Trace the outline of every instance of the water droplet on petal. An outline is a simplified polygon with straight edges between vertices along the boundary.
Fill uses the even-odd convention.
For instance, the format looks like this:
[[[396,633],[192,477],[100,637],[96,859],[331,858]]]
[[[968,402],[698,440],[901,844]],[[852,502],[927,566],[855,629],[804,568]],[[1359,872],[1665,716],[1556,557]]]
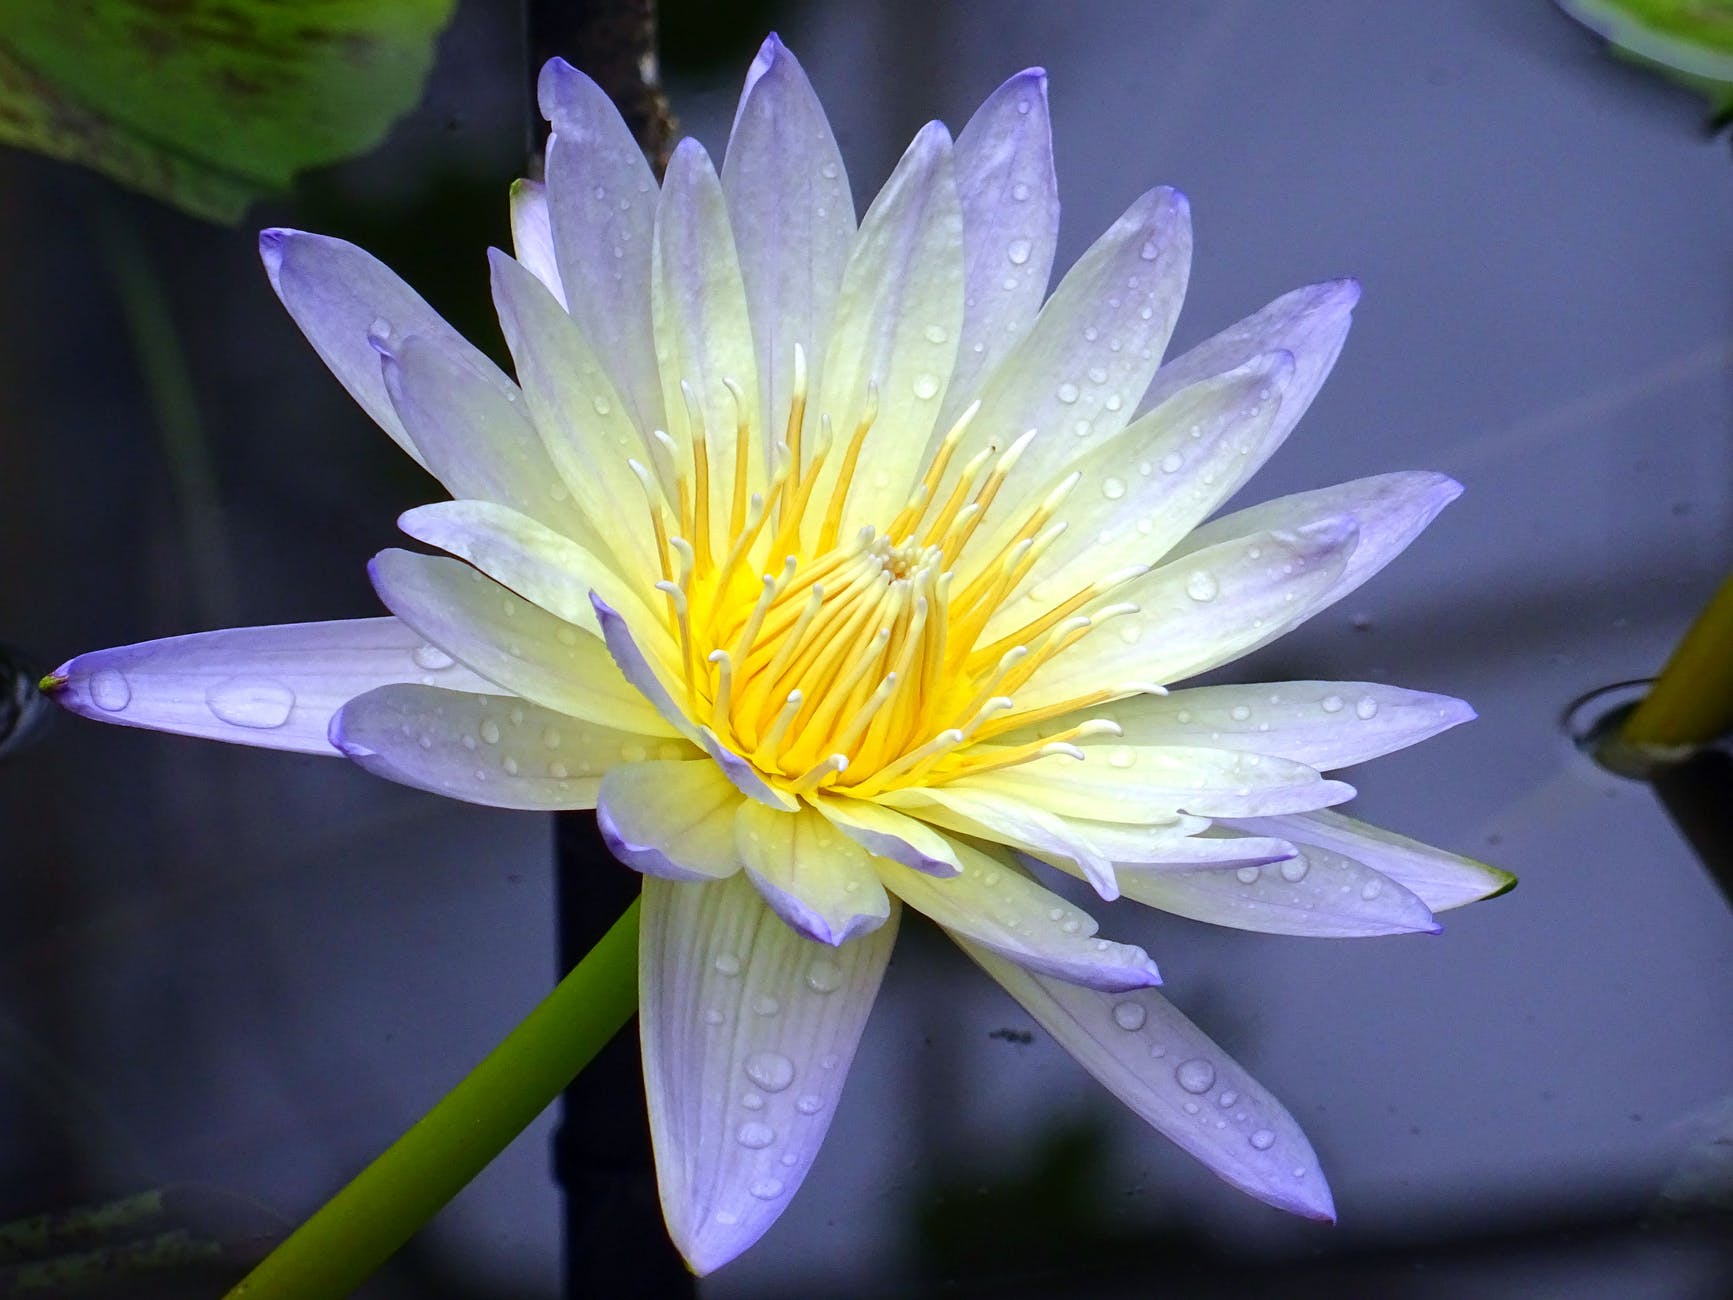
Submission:
[[[815,1094],[804,1094],[797,1099],[796,1108],[801,1114],[812,1115],[823,1109],[824,1103],[822,1098]]]
[[[1145,1023],[1147,1014],[1144,1005],[1134,1001],[1123,1001],[1113,1005],[1112,1014],[1115,1023],[1122,1029],[1130,1032],[1140,1030]]]
[[[1188,575],[1185,584],[1187,595],[1194,600],[1201,602],[1213,600],[1219,594],[1219,584],[1213,575],[1204,570],[1195,570]]]
[[[127,707],[132,698],[129,684],[120,672],[109,668],[94,674],[89,683],[90,697],[97,706],[109,712],[119,712]]]
[[[1309,862],[1304,857],[1296,856],[1281,863],[1279,869],[1282,878],[1289,883],[1297,883],[1303,880],[1309,871]]]
[[[703,1018],[706,1024],[713,1025],[719,1025],[723,1023],[725,1018],[722,1012],[714,1008],[706,1010],[703,1014]]]
[[[1355,710],[1356,716],[1362,720],[1369,720],[1377,714],[1379,706],[1377,700],[1370,696],[1364,696],[1356,703]]]
[[[749,1193],[756,1198],[763,1200],[772,1200],[780,1196],[784,1190],[784,1184],[781,1179],[771,1178],[763,1178],[753,1181],[749,1186]]]
[[[788,1057],[776,1052],[759,1052],[747,1057],[743,1067],[746,1074],[761,1090],[774,1093],[785,1090],[793,1081],[795,1074],[794,1064]]]
[[[451,656],[434,645],[423,645],[412,651],[412,658],[419,667],[431,671],[438,671],[451,667],[454,662]]]
[[[286,723],[295,704],[295,696],[288,687],[278,682],[260,678],[234,677],[215,685],[207,692],[206,702],[212,713],[221,720],[237,726],[265,730],[281,727]]]
[[[1024,265],[1030,257],[1032,245],[1030,240],[1025,238],[1018,238],[1013,240],[1007,245],[1006,254],[1010,262],[1016,265]]]
[[[828,162],[823,164],[820,170],[823,177],[827,179],[835,179],[839,174],[839,168],[837,164],[833,162]]]
[[[1102,482],[1102,492],[1105,499],[1116,500],[1123,497],[1126,491],[1126,484],[1122,479],[1115,477],[1109,477]]]
[[[1194,1094],[1205,1094],[1215,1083],[1216,1070],[1209,1061],[1201,1058],[1192,1058],[1178,1065],[1175,1070],[1176,1080],[1183,1089]]]
[[[916,397],[922,400],[930,399],[936,395],[939,385],[936,376],[929,373],[923,373],[915,378],[912,385],[912,389]]]
[[[1135,750],[1127,746],[1116,746],[1108,752],[1108,761],[1113,767],[1123,769],[1130,768],[1135,764],[1136,758]]]
[[[1248,1142],[1255,1150],[1264,1151],[1270,1149],[1274,1144],[1276,1135],[1270,1129],[1258,1129],[1249,1135]]]
[[[948,334],[944,327],[932,323],[925,328],[924,335],[928,341],[937,344],[942,344],[947,340]]]
[[[1012,197],[1018,201],[1023,201],[1027,200],[1030,194],[1030,188],[1026,183],[1018,182],[1012,188]]]
[[[1256,865],[1247,865],[1236,870],[1236,877],[1241,883],[1249,885],[1257,882],[1261,876],[1261,868]]]
[[[489,744],[498,744],[501,738],[501,730],[497,722],[492,719],[483,720],[480,729],[481,739]]]
[[[1377,898],[1382,891],[1382,881],[1376,878],[1370,878],[1362,886],[1360,892],[1361,898],[1366,901],[1371,901]]]
[[[766,995],[756,999],[753,1008],[754,1012],[761,1017],[772,1017],[778,1014],[781,1008],[780,1002],[774,997]]]
[[[606,397],[599,394],[593,397],[592,402],[593,407],[598,415],[607,416],[611,411],[611,404]]]
[[[716,971],[725,976],[733,976],[738,974],[741,968],[741,964],[739,958],[733,954],[725,953],[716,957],[713,964]]]
[[[770,1145],[775,1139],[775,1132],[769,1125],[759,1121],[748,1121],[740,1126],[737,1132],[737,1140],[741,1146],[751,1149],[761,1149]]]
[[[1250,718],[1250,707],[1243,705],[1236,705],[1231,710],[1231,717],[1237,721],[1244,721]]]
[[[1070,404],[1076,402],[1079,396],[1079,389],[1073,383],[1063,383],[1058,387],[1056,395],[1059,401],[1066,404]]]
[[[841,968],[831,961],[820,960],[813,963],[805,978],[806,985],[814,992],[823,994],[835,991],[842,984],[843,974]]]

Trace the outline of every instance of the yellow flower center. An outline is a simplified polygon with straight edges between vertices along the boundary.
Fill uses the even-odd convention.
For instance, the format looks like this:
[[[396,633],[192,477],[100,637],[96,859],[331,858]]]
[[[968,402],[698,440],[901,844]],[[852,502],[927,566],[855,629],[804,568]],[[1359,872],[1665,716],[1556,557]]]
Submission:
[[[775,785],[797,795],[825,788],[864,798],[904,785],[936,783],[1062,751],[1082,756],[1069,741],[1118,728],[1096,719],[1040,739],[983,746],[994,737],[1122,695],[1126,690],[1100,691],[1036,710],[1017,710],[1014,693],[1041,668],[1107,618],[1136,609],[1128,604],[1078,612],[1148,566],[1120,570],[1052,605],[1016,631],[987,640],[986,629],[1066,525],[1053,517],[1079,476],[1072,474],[1050,491],[993,554],[964,555],[1033,431],[1004,448],[993,442],[963,465],[941,499],[940,487],[980,403],[969,406],[944,437],[905,506],[883,528],[865,527],[848,539],[839,536],[851,482],[877,411],[873,395],[845,449],[814,535],[810,512],[833,441],[827,419],[809,458],[800,447],[806,402],[805,359],[798,349],[787,430],[764,494],[748,494],[749,428],[737,429],[728,520],[712,520],[710,444],[701,419],[693,419],[691,464],[680,464],[673,439],[658,434],[660,474],[633,463],[647,490],[673,635],[679,644],[685,708]],[[755,554],[776,571],[761,574]]]

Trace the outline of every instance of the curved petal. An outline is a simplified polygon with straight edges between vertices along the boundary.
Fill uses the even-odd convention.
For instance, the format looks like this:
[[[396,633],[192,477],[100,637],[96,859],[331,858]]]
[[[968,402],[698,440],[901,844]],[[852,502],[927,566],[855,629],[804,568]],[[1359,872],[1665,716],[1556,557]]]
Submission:
[[[754,884],[771,908],[790,926],[817,942],[837,946],[880,927],[889,916],[889,900],[873,869],[872,855],[810,807],[788,814],[755,802],[742,801],[736,816],[736,850]]]
[[[677,883],[648,878],[644,882],[640,956],[640,1026],[652,1138],[663,1210],[670,1233],[694,1273],[707,1274],[732,1259],[765,1233],[800,1186],[826,1133],[894,940],[899,913],[893,902],[885,925],[835,950],[816,946],[783,924],[743,876],[712,884]]]
[[[389,398],[429,469],[454,497],[484,500],[510,508],[594,550],[599,539],[587,519],[575,507],[532,422],[525,415],[515,387],[508,394],[454,358],[450,349],[414,335],[376,344]]]
[[[1177,681],[1226,663],[1300,623],[1328,603],[1359,539],[1359,528],[1352,517],[1331,516],[1291,530],[1261,532],[1229,540],[1164,565],[1113,590],[1111,599],[1135,606],[1044,664],[1014,696],[1019,711],[1050,707],[1105,689],[1130,695],[1139,683]]]
[[[961,867],[955,847],[948,838],[924,822],[870,801],[833,796],[821,791],[810,796],[814,806],[840,830],[874,855],[884,857],[934,876],[947,877],[959,874]]]
[[[848,481],[843,536],[866,524],[881,526],[902,507],[923,466],[923,455],[955,362],[963,310],[961,213],[948,134],[936,121],[921,130],[868,210],[846,265],[816,404],[819,412],[831,418],[835,441],[812,500],[826,503],[844,461],[844,448],[869,406],[869,390],[876,392],[877,411],[857,473]]]
[[[1061,816],[1158,826],[1173,822],[1181,812],[1201,817],[1250,817],[1316,809],[1353,798],[1353,787],[1323,778],[1310,766],[1266,755],[1197,746],[1116,745],[1079,747],[1084,759],[1063,753],[1039,757],[1016,766],[959,778],[941,789],[994,794],[1013,804],[1034,805]]]
[[[1285,1108],[1161,995],[1149,989],[1109,996],[1021,968],[976,945],[961,942],[964,951],[995,979],[1087,1070],[1139,1116],[1229,1184],[1266,1203],[1308,1218],[1333,1222],[1335,1215],[1329,1190],[1309,1141]]]
[[[1111,861],[1091,840],[1066,821],[1030,801],[1002,795],[993,790],[953,784],[891,791],[880,798],[950,829],[1035,855],[1046,861],[1059,860],[1076,874],[1088,880],[1102,898],[1109,901],[1119,896]]]
[[[368,565],[374,588],[389,609],[429,642],[506,691],[561,713],[620,730],[667,738],[680,735],[621,673],[599,638],[517,596],[478,571],[457,560],[389,548]]]
[[[582,332],[541,283],[526,268],[495,250],[490,252],[493,297],[503,333],[511,351],[530,416],[561,482],[590,526],[607,539],[607,552],[638,575],[660,575],[648,522],[644,489],[630,467],[631,458],[645,456],[643,441],[603,363]]]
[[[1019,869],[961,843],[957,845],[964,873],[951,879],[938,879],[882,858],[873,861],[885,885],[905,902],[949,930],[1031,970],[1095,988],[1120,990],[1156,984],[1161,979],[1154,963],[1141,948],[1094,938],[1098,923],[1031,879]]]
[[[547,188],[551,229],[559,276],[574,320],[598,355],[640,429],[664,426],[651,322],[650,261],[657,191],[654,176],[636,141],[604,91],[565,61],[556,57],[543,66],[538,83],[539,106],[555,132],[547,154]]]
[[[514,258],[541,281],[564,310],[567,306],[556,260],[545,183],[521,178],[513,183],[510,193],[510,216]]]
[[[409,536],[461,558],[504,586],[558,618],[593,633],[599,631],[591,600],[592,591],[641,626],[653,626],[653,618],[632,590],[607,563],[573,541],[512,510],[483,501],[449,501],[413,508],[399,517],[399,527]]]
[[[988,97],[956,138],[955,164],[963,218],[965,307],[956,366],[940,417],[940,428],[948,427],[1015,343],[1028,331],[1041,306],[1054,260],[1060,209],[1053,160],[1046,73],[1033,67],[1013,76]]]
[[[1295,845],[1300,852],[1278,864],[1171,871],[1126,871],[1121,878],[1124,896],[1153,907],[1201,921],[1244,930],[1309,937],[1344,938],[1419,932],[1437,933],[1440,928],[1423,902],[1403,886],[1356,861],[1314,846]]]
[[[428,645],[424,637],[393,617],[230,629],[178,636],[82,654],[62,665],[48,679],[53,699],[67,710],[100,721],[268,748],[336,756],[327,734],[332,714],[349,699],[388,683],[416,682],[446,685],[455,690],[492,693],[500,688],[453,662],[449,655]]]
[[[1440,473],[1412,471],[1370,477],[1322,489],[1283,497],[1218,518],[1193,532],[1170,553],[1171,562],[1264,530],[1293,530],[1302,532],[1324,520],[1350,518],[1358,526],[1358,543],[1328,590],[1316,600],[1310,612],[1315,613],[1352,592],[1403,551],[1447,505],[1462,493],[1462,485]],[[1273,631],[1239,654],[1265,643],[1281,632]]]
[[[794,388],[794,345],[804,348],[812,389],[821,384],[823,354],[856,225],[854,204],[844,164],[826,115],[797,60],[774,34],[765,40],[750,70],[734,122],[721,174],[751,320],[760,402],[767,436],[780,439]],[[816,435],[818,411],[808,407],[806,437]]]
[[[1275,835],[1291,838],[1304,851],[1313,846],[1329,849],[1372,868],[1412,891],[1435,913],[1504,893],[1517,884],[1515,875],[1469,858],[1448,852],[1328,810],[1288,816],[1233,820],[1225,825],[1253,835]]]
[[[511,697],[481,695],[413,684],[380,687],[346,703],[330,721],[330,742],[367,771],[405,785],[487,806],[531,810],[580,809],[594,807],[602,773],[619,762],[640,762],[654,754],[674,759],[694,753],[686,744],[623,732],[580,721]]]
[[[1176,320],[1189,274],[1191,239],[1188,204],[1179,192],[1161,187],[1142,196],[1069,270],[1027,334],[986,381],[981,391],[982,407],[958,453],[958,461],[994,438],[1009,440],[1032,428],[1039,432],[1008,477],[1004,491],[1007,502],[1037,500],[1053,488],[1083,439],[1101,440],[1128,423],[1137,398],[1156,371]]]
[[[737,437],[741,431],[759,427],[757,368],[745,290],[720,181],[703,147],[689,136],[677,145],[667,169],[656,215],[652,263],[652,316],[665,411],[665,429],[683,450],[688,468],[697,430],[693,425],[693,406],[702,423],[714,472],[708,473],[711,518],[728,519]],[[757,482],[763,482],[763,462],[751,460]],[[702,548],[722,542],[691,538]]]
[[[1405,748],[1476,717],[1468,703],[1451,697],[1367,682],[1286,681],[1276,683],[1178,689],[1164,696],[1145,695],[1091,709],[1091,715],[1110,718],[1121,726],[1124,742],[1139,745],[1205,745],[1220,749],[1255,752],[1296,761],[1323,772],[1344,768]],[[1098,747],[1093,742],[1083,745],[1087,753]]]
[[[1043,552],[1023,581],[1030,586],[1065,595],[1084,589],[1103,574],[1160,559],[1223,500],[1222,484],[1277,416],[1294,363],[1288,353],[1267,354],[1228,374],[1212,377],[1180,390],[1156,410],[1102,442],[1085,444],[1087,452],[1064,467],[1080,477],[1059,511],[1067,527]],[[981,554],[992,555],[1009,542],[1025,520],[1013,511]],[[988,637],[1010,632],[1028,613],[1013,606],[989,623]]]
[[[409,286],[371,255],[345,241],[288,229],[274,228],[261,232],[259,248],[268,276],[281,301],[332,372],[369,415],[420,464],[427,461],[400,420],[389,397],[370,336],[392,340],[416,334],[448,352],[454,363],[464,365],[503,392],[515,388],[497,367],[453,329]]]
[[[1224,500],[1263,464],[1302,417],[1332,369],[1349,332],[1352,311],[1360,296],[1360,285],[1352,279],[1342,279],[1309,286],[1290,292],[1158,369],[1138,407],[1140,414],[1157,406],[1185,387],[1209,376],[1225,373],[1271,351],[1286,351],[1294,357],[1294,373],[1275,420],[1255,452],[1247,456],[1236,474],[1222,481]]]
[[[597,802],[597,824],[609,849],[621,862],[642,872],[675,880],[716,880],[734,874],[743,865],[735,844],[735,814],[744,799],[709,760],[705,758],[624,763],[612,767],[602,777]]]

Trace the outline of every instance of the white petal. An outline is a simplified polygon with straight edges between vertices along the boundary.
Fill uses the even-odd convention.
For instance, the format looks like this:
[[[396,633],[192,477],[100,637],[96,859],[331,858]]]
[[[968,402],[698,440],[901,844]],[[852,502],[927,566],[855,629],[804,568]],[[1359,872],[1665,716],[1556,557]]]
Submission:
[[[645,873],[677,880],[707,880],[724,878],[739,870],[742,864],[735,846],[735,813],[744,800],[708,758],[703,759],[623,763],[610,768],[602,779],[597,801],[597,822],[609,850],[623,863]]]
[[[872,855],[810,807],[789,814],[766,807],[761,803],[742,801],[736,816],[736,848],[753,882],[773,910],[789,925],[817,942],[837,946],[879,927],[889,917],[889,899],[874,872]]]
[[[1231,827],[1256,835],[1275,835],[1293,839],[1299,847],[1322,846],[1365,864],[1410,889],[1435,913],[1506,892],[1516,884],[1516,876],[1483,863],[1430,846],[1335,812],[1321,810],[1299,815],[1231,821]]]
[[[591,604],[607,648],[616,666],[627,680],[651,705],[662,718],[680,734],[695,743],[708,748],[701,729],[688,717],[672,695],[670,686],[645,654],[625,620],[598,595],[592,594]]]
[[[1136,611],[1115,618],[1042,666],[1014,696],[1019,709],[1041,708],[1081,697],[1097,689],[1132,690],[1128,683],[1177,681],[1226,663],[1303,621],[1326,603],[1355,549],[1359,533],[1353,517],[1327,517],[1298,528],[1242,536],[1166,564],[1114,590],[1108,600],[1135,603]]]
[[[1262,444],[1230,480],[1223,499],[1255,472],[1298,423],[1333,367],[1349,331],[1351,313],[1360,296],[1359,284],[1346,279],[1308,286],[1289,293],[1161,367],[1138,406],[1140,414],[1160,404],[1182,388],[1207,377],[1228,372],[1263,354],[1285,350],[1295,359],[1294,374],[1275,421]]]
[[[1085,439],[1104,439],[1129,422],[1135,403],[1155,372],[1177,316],[1189,273],[1191,241],[1188,205],[1182,195],[1165,188],[1145,193],[1077,262],[1065,276],[1027,334],[986,381],[981,393],[983,406],[959,452],[959,459],[994,438],[1004,441],[1032,428],[1039,431],[1006,481],[1005,500],[1038,499],[1052,488]]]
[[[939,879],[881,858],[874,861],[884,884],[907,903],[944,927],[1027,968],[1073,982],[1108,990],[1136,988],[1160,982],[1155,964],[1141,948],[1095,938],[1098,922],[1030,879],[1021,870],[961,843],[957,845],[964,872],[955,878]]]
[[[375,775],[445,796],[496,807],[535,810],[593,808],[602,773],[616,763],[641,761],[654,753],[677,758],[694,754],[686,744],[602,728],[511,697],[481,695],[413,684],[381,687],[347,702],[331,720],[330,740],[342,753]]]
[[[52,692],[56,702],[73,712],[100,721],[250,745],[324,755],[336,755],[326,735],[332,714],[352,697],[393,682],[430,682],[465,691],[496,692],[500,689],[428,647],[424,637],[395,618],[369,619],[217,630],[86,653],[62,665],[52,676],[63,681]]]
[[[1144,695],[1089,710],[1092,716],[1108,717],[1121,726],[1125,742],[1142,745],[1199,745],[1278,756],[1325,772],[1351,766],[1415,744],[1476,716],[1469,704],[1451,697],[1367,682],[1287,681],[1278,683],[1178,689],[1165,696]]]
[[[1312,768],[1283,758],[1205,747],[1118,745],[1080,747],[1085,759],[1062,753],[1036,758],[1017,766],[958,778],[944,789],[990,792],[1015,803],[1038,806],[1060,816],[1157,826],[1174,821],[1179,812],[1201,817],[1247,817],[1316,809],[1345,801],[1354,795],[1353,787],[1323,778]]]
[[[514,257],[540,280],[564,309],[567,304],[557,265],[545,183],[522,178],[512,185],[510,209]]]
[[[399,527],[409,536],[458,556],[506,587],[564,621],[593,632],[599,631],[591,601],[592,591],[639,626],[654,626],[653,618],[638,597],[604,560],[528,517],[483,501],[450,501],[416,507],[399,517]]]
[[[1322,520],[1351,518],[1358,528],[1358,542],[1328,591],[1313,602],[1312,614],[1349,594],[1405,549],[1445,506],[1461,494],[1462,486],[1443,474],[1415,471],[1381,475],[1273,500],[1214,520],[1191,534],[1169,555],[1170,562],[1263,530],[1304,530]],[[1241,654],[1281,633],[1272,631]]]
[[[267,229],[260,234],[260,254],[274,289],[327,366],[369,415],[419,463],[427,463],[399,418],[388,395],[370,334],[393,340],[413,334],[425,338],[505,392],[513,385],[482,353],[467,342],[395,274],[368,253],[344,241],[287,229]]]
[[[608,538],[608,552],[618,564],[639,575],[659,575],[643,488],[629,464],[647,453],[623,399],[585,335],[541,283],[522,266],[495,250],[490,253],[494,303],[523,388],[524,402],[562,483],[585,518]]]
[[[1083,837],[1115,865],[1141,870],[1183,870],[1201,866],[1227,866],[1260,865],[1294,857],[1298,850],[1287,841],[1275,838],[1240,836],[1218,838],[1203,834],[1213,824],[1206,819],[1186,816],[1174,825],[1152,826],[1068,817],[1062,820],[1076,834]],[[1080,874],[1062,858],[1030,849],[1031,855],[1073,874]]]
[[[682,449],[683,469],[691,473],[690,449],[695,436],[685,394],[689,391],[705,427],[712,467],[709,477],[712,518],[727,520],[738,430],[759,428],[756,360],[745,290],[721,185],[707,155],[695,139],[682,138],[669,164],[656,217],[652,271],[653,322],[666,417],[664,428]],[[763,468],[756,449],[748,448],[757,468],[752,481],[763,482]],[[713,523],[713,545],[720,553],[726,542]],[[737,384],[741,397],[736,398],[724,380]]]
[[[1287,1110],[1161,995],[1151,990],[1107,996],[1023,969],[967,942],[963,949],[1014,997],[1075,1059],[1138,1115],[1233,1186],[1266,1203],[1315,1220],[1334,1221],[1333,1201],[1311,1146]]]
[[[1161,557],[1221,502],[1223,482],[1237,470],[1243,449],[1254,445],[1276,416],[1293,364],[1287,353],[1264,355],[1227,375],[1212,377],[1181,390],[1156,410],[1102,442],[1087,441],[1084,454],[1063,467],[1080,477],[1058,512],[1067,529],[1045,549],[1023,582],[1063,596],[1085,589],[1101,575]],[[988,638],[1006,635],[1028,619],[1027,611],[1012,603],[988,623]],[[983,557],[996,554],[1024,524],[1024,516],[1010,511],[981,553]]]
[[[695,1273],[708,1274],[746,1249],[769,1228],[805,1177],[829,1125],[895,937],[898,910],[893,903],[887,924],[835,950],[814,944],[783,925],[742,875],[714,885],[645,879],[640,954],[640,1022],[651,1129],[664,1215],[675,1243]]]
[[[961,869],[956,850],[950,839],[923,822],[876,803],[819,792],[811,797],[815,807],[842,831],[875,855],[888,858],[928,874],[943,877],[958,875]]]
[[[547,162],[549,214],[560,279],[573,316],[641,429],[664,426],[651,325],[650,265],[656,184],[642,151],[607,96],[594,82],[563,60],[555,58],[543,67],[537,87],[541,110],[554,129]]]
[[[1039,805],[995,791],[955,784],[890,791],[881,798],[952,830],[996,842],[1040,857],[1045,861],[1059,861],[1090,882],[1104,900],[1118,897],[1111,860],[1087,835]]]
[[[1014,75],[989,96],[956,139],[955,162],[963,219],[965,308],[956,367],[939,422],[947,428],[1016,341],[1026,334],[1041,307],[1054,259],[1060,209],[1054,168],[1045,71],[1034,67]]]
[[[929,123],[915,138],[866,214],[846,267],[816,406],[832,419],[835,442],[814,495],[814,526],[828,500],[847,444],[868,403],[869,386],[877,386],[877,415],[857,472],[847,487],[844,537],[865,523],[881,527],[901,508],[924,466],[923,455],[954,365],[963,310],[961,214],[949,138],[941,124]]]
[[[1192,919],[1239,929],[1298,936],[1342,938],[1417,932],[1436,932],[1440,929],[1426,905],[1405,887],[1356,861],[1314,846],[1295,845],[1299,854],[1277,864],[1183,870],[1124,871],[1121,876],[1123,896]]]
[[[390,400],[429,468],[454,497],[486,500],[513,509],[594,549],[598,538],[587,520],[572,503],[514,386],[508,393],[455,358],[449,348],[414,335],[377,344],[380,364]]]
[[[826,116],[798,62],[774,34],[766,40],[752,66],[739,105],[721,175],[750,313],[765,433],[770,441],[781,438],[792,392],[795,344],[803,347],[814,392],[820,382],[824,351],[856,223],[847,174]],[[817,432],[817,410],[808,408],[808,437]]]
[[[621,673],[599,638],[525,600],[460,561],[393,549],[378,554],[368,567],[376,591],[389,609],[428,641],[508,692],[565,714],[620,730],[667,738],[680,735]]]

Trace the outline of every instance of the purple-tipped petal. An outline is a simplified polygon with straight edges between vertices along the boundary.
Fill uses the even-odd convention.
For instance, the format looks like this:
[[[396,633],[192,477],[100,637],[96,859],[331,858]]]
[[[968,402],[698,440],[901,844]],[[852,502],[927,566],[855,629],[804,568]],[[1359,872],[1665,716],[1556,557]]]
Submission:
[[[874,855],[886,858],[930,875],[949,878],[961,872],[956,848],[950,839],[926,823],[874,802],[827,795],[821,792],[811,797],[817,809],[840,830]]]
[[[563,284],[560,279],[555,253],[545,183],[521,178],[511,188],[510,212],[514,257],[545,286],[563,309],[567,306]]]
[[[708,749],[700,730],[686,715],[647,658],[622,617],[598,593],[590,592],[590,601],[605,643],[616,665],[626,678],[670,725],[689,740]]]
[[[604,91],[571,65],[556,57],[544,66],[537,85],[541,107],[554,132],[547,159],[547,188],[550,224],[560,280],[574,320],[598,355],[641,429],[665,427],[651,323],[650,263],[657,185],[642,151]]]
[[[621,862],[641,872],[675,880],[716,880],[732,875],[743,865],[735,846],[735,815],[743,799],[707,759],[623,763],[610,769],[602,779],[597,804],[598,826],[609,849]]]
[[[1090,883],[1102,898],[1109,901],[1119,897],[1111,860],[1062,817],[1055,816],[1039,801],[1004,796],[991,789],[971,788],[957,781],[929,788],[913,788],[888,794],[895,804],[958,832],[997,842],[1048,861],[1057,860]]]
[[[855,210],[845,166],[824,111],[796,59],[773,34],[764,42],[747,75],[721,175],[751,319],[760,403],[773,436],[781,437],[793,389],[795,344],[805,351],[810,391],[817,391],[835,307],[856,226]],[[819,432],[816,405],[807,411],[807,437]]]
[[[1287,1110],[1160,994],[1148,989],[1110,996],[1026,970],[977,945],[962,942],[963,950],[998,982],[1083,1066],[1133,1111],[1231,1185],[1268,1204],[1311,1219],[1334,1222],[1333,1201],[1313,1149]]]
[[[881,858],[874,863],[886,886],[911,906],[954,933],[1031,970],[1090,987],[1109,990],[1137,988],[1161,982],[1155,964],[1141,948],[1095,938],[1097,921],[1030,879],[1021,869],[959,842],[962,875],[941,880]]]
[[[430,682],[463,691],[497,693],[500,688],[470,672],[395,618],[370,619],[230,629],[186,635],[91,652],[73,658],[50,675],[52,698],[68,710],[99,721],[268,748],[335,756],[326,734],[333,714],[349,699],[389,683]]]
[[[944,429],[978,393],[981,383],[1033,324],[1042,303],[1053,264],[1060,209],[1053,160],[1046,73],[1033,67],[1013,76],[988,97],[956,139],[955,162],[963,219],[965,307],[956,368],[938,425]]]
[[[782,923],[742,875],[716,884],[677,883],[645,878],[640,956],[640,1017],[647,1099],[662,1205],[671,1236],[694,1273],[707,1274],[738,1256],[770,1227],[803,1181],[828,1128],[896,935],[898,910],[893,903],[886,924],[836,949],[817,946]]]
[[[748,801],[739,808],[736,821],[736,848],[752,881],[771,908],[789,925],[816,942],[836,946],[881,926],[891,914],[889,900],[874,871],[871,855],[810,807],[789,814]]]
[[[531,810],[584,809],[594,807],[602,772],[667,742],[586,723],[510,697],[484,696],[418,685],[381,686],[345,704],[330,721],[330,743],[373,775],[445,796],[495,807]]]

